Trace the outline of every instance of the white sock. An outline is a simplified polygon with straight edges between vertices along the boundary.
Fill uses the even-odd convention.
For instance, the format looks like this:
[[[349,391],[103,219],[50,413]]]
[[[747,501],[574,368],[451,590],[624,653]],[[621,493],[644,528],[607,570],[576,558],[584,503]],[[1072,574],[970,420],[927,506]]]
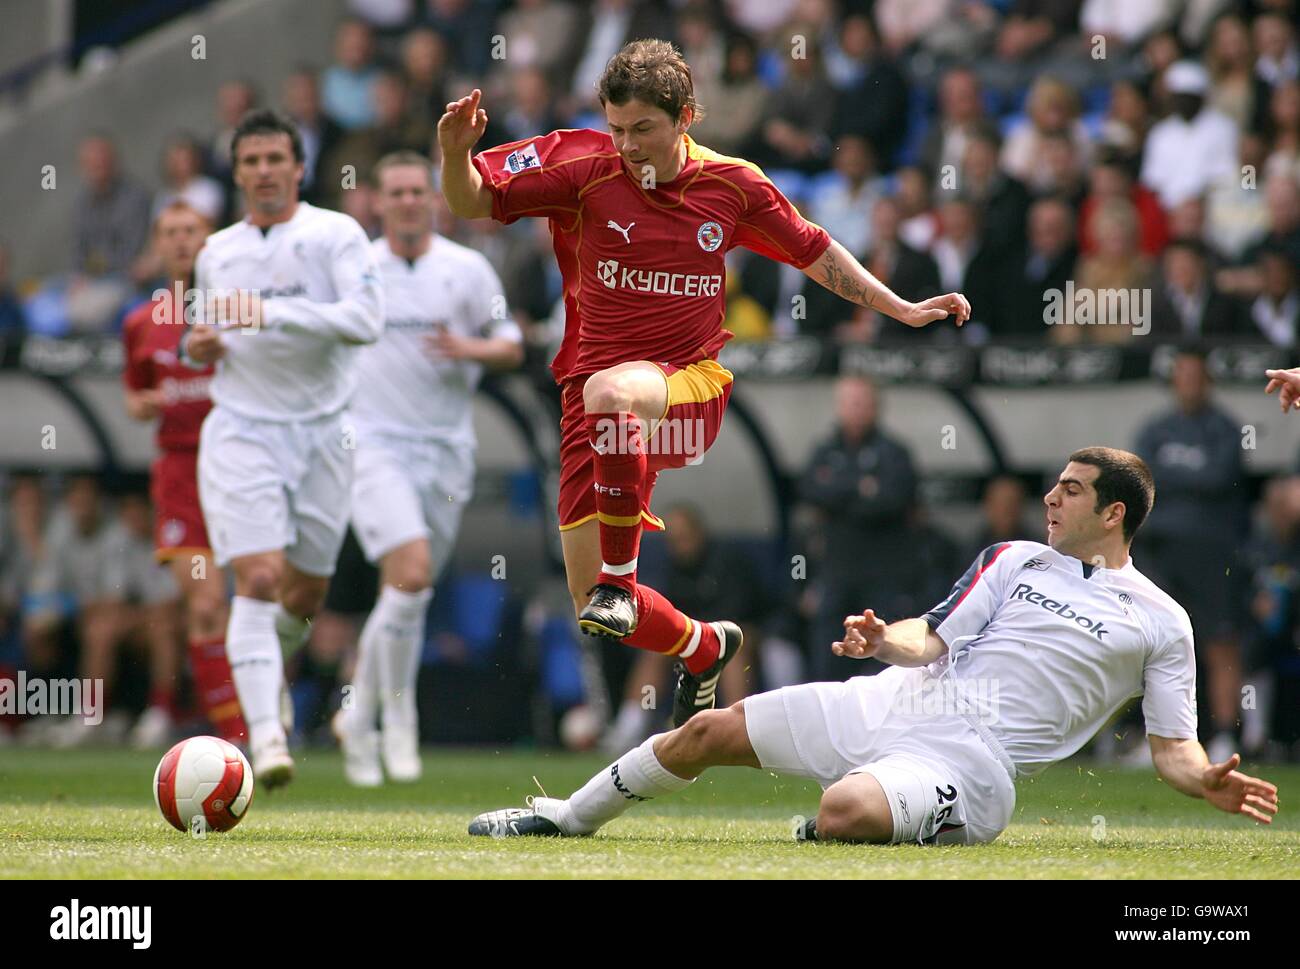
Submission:
[[[380,689],[379,657],[382,647],[379,641],[379,623],[377,619],[377,610],[373,610],[363,627],[358,643],[358,652],[351,685],[350,699],[345,699],[348,715],[367,730],[375,729],[379,711]]]
[[[284,609],[282,605],[276,602],[275,623],[275,631],[278,638],[284,662],[286,663],[294,657],[305,644],[310,633],[310,621],[296,616]]]
[[[277,640],[275,623],[278,604],[236,595],[231,605],[226,638],[226,648],[238,697],[250,735],[250,746],[256,748],[271,738],[284,736],[279,717],[281,688],[283,680],[283,659]]]
[[[679,791],[689,786],[693,781],[676,776],[663,767],[654,752],[653,745],[662,733],[648,739],[596,775],[567,800],[573,834],[592,832],[624,812],[636,802]]]
[[[424,628],[425,615],[433,594],[432,588],[409,594],[386,584],[382,589],[367,625],[375,624],[377,629],[379,685],[383,721],[394,726],[411,728],[417,724],[416,699],[416,685]]]

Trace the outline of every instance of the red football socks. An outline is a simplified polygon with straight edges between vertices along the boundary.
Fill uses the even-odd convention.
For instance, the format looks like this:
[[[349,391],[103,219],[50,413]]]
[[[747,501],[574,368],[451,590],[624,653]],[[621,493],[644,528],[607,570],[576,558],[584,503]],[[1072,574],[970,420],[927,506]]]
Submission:
[[[219,737],[234,743],[246,741],[247,733],[226,652],[224,636],[208,639],[190,640],[189,645],[190,666],[200,707]]]
[[[590,444],[595,452],[594,474],[602,563],[602,570],[596,582],[621,587],[632,593],[636,588],[636,572],[642,526],[641,510],[642,500],[641,490],[646,476],[647,462],[639,419],[630,411],[586,414]]]

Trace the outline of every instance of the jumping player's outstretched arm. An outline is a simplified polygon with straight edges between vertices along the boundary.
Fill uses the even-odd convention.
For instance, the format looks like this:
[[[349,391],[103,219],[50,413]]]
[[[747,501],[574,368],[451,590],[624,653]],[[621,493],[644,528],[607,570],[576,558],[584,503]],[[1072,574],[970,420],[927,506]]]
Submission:
[[[486,112],[479,107],[482,92],[476,88],[468,96],[447,104],[445,113],[439,121],[437,128],[441,157],[441,188],[450,209],[461,218],[484,218],[492,215],[492,194],[470,160],[470,151],[484,132],[488,118]]]
[[[900,322],[918,328],[952,315],[960,327],[970,316],[971,308],[968,300],[961,293],[950,293],[928,299],[920,303],[912,303],[901,298],[860,264],[858,260],[834,239],[819,258],[801,271],[828,290],[855,304],[875,309]]]
[[[1201,744],[1196,739],[1174,739],[1150,734],[1149,741],[1155,767],[1160,777],[1177,790],[1192,797],[1202,798],[1220,810],[1233,814],[1244,814],[1262,823],[1269,824],[1279,805],[1276,786],[1268,782],[1239,772],[1235,769],[1240,763],[1240,755],[1234,753],[1228,760],[1218,764],[1211,763]]]

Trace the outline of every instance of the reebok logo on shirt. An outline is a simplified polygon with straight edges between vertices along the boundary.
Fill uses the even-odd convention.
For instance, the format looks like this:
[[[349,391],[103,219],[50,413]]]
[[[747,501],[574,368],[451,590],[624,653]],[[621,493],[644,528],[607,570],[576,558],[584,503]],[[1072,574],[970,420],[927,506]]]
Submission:
[[[1075,612],[1069,604],[1046,598],[1043,594],[1034,590],[1032,586],[1022,583],[1017,585],[1009,598],[1013,600],[1017,599],[1035,604],[1068,620],[1072,620],[1083,628],[1089,631],[1099,639],[1108,634],[1103,622],[1089,619]]]

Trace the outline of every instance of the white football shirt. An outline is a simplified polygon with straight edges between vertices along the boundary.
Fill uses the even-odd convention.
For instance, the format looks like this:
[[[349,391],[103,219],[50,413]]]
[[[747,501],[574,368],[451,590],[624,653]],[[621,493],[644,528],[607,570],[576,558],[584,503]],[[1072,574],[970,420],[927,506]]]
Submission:
[[[1185,610],[1137,570],[1131,559],[1118,570],[1090,565],[1037,542],[1017,541],[990,546],[977,558],[946,599],[923,617],[950,649],[931,669],[938,675],[945,671],[955,680],[956,696],[977,703],[979,717],[1003,746],[1020,774],[1031,775],[1078,751],[1129,699],[1144,695],[1143,712],[1148,734],[1177,739],[1197,737],[1196,694],[1192,628]]]
[[[221,334],[226,354],[219,362],[210,389],[214,403],[250,418],[274,421],[303,421],[333,414],[346,406],[353,392],[356,346],[377,341],[383,327],[383,295],[369,240],[358,223],[350,216],[299,202],[293,217],[264,231],[245,219],[209,236],[196,264],[196,287],[203,293],[227,290],[255,290],[262,296],[262,326],[255,332],[233,329]]]
[[[508,317],[502,283],[483,254],[435,234],[427,251],[413,262],[395,255],[383,237],[371,243],[384,289],[386,310],[384,336],[358,353],[357,386],[349,412],[355,422],[390,433],[417,438],[433,438],[473,446],[472,397],[485,369],[480,362],[439,359],[427,344],[439,330],[474,338],[505,338],[522,341],[521,329]]]

